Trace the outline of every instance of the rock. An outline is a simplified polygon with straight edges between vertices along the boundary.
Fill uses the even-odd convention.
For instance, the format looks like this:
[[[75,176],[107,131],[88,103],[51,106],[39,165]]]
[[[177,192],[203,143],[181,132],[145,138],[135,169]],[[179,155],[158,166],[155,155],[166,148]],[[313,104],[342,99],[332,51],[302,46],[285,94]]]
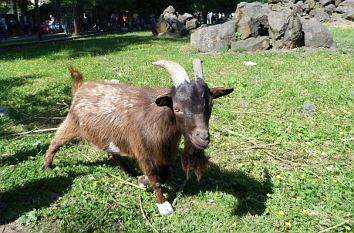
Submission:
[[[186,21],[192,19],[193,17],[194,16],[188,13],[184,13],[183,15],[179,15],[178,18],[178,20],[184,23],[186,23]]]
[[[348,10],[347,12],[342,15],[342,18],[352,21],[354,21],[354,10]]]
[[[234,37],[236,29],[236,22],[233,20],[221,24],[207,27],[201,27],[196,30],[191,36],[191,46],[196,49],[200,52],[224,52],[228,50],[230,46],[231,41]]]
[[[299,18],[295,10],[287,9],[289,8],[285,8],[280,12],[273,12],[269,13],[268,17],[269,29],[269,34],[273,47],[278,49],[283,48],[293,48],[298,47],[302,45],[302,36],[301,23]]]
[[[190,19],[192,20],[187,20],[186,23],[186,29],[189,31],[197,28],[199,24],[198,25],[198,20],[194,18]]]
[[[334,0],[319,0],[319,2],[323,7],[335,2],[332,1]]]
[[[346,13],[350,14],[350,12],[354,10],[354,0],[346,0],[342,2],[341,2],[335,10],[338,13],[346,14]]]
[[[176,13],[174,7],[170,5],[163,11],[162,15],[167,14],[165,13],[175,14]]]
[[[316,48],[321,47],[330,48],[334,47],[333,37],[332,36],[326,27],[320,23],[317,19],[313,18],[308,20],[302,19],[301,19],[303,34],[304,32],[304,45],[307,47],[314,47]]]
[[[260,37],[255,37],[257,38],[252,37],[244,40],[235,41],[231,42],[231,51],[249,51],[266,50],[270,48],[270,41],[268,37],[267,36],[264,36]]]
[[[336,6],[337,6],[342,2],[345,0],[334,0],[335,7]]]
[[[304,5],[303,1],[301,1],[297,2],[294,6],[294,8],[297,14],[299,14],[301,16],[304,12]]]
[[[324,11],[329,15],[332,15],[333,11],[334,13],[335,8],[336,8],[334,4],[330,4],[324,7]]]
[[[342,7],[353,8],[354,8],[354,0],[344,0],[346,1],[341,2],[338,6]]]
[[[236,21],[236,25],[237,31],[240,35],[241,39],[245,39],[251,37],[264,36],[268,34],[268,13],[270,13],[270,9],[264,5],[258,2],[250,3],[243,2],[238,5],[234,18]]]
[[[165,36],[174,33],[178,34],[178,36],[184,36],[188,34],[188,32],[185,27],[183,23],[179,21],[174,9],[173,6],[168,6],[163,12],[160,16],[159,20],[157,24],[157,30],[159,34],[159,36]]]
[[[327,14],[323,8],[317,8],[313,10],[310,13],[310,15],[317,19],[318,21],[323,22],[328,21],[330,20],[330,16]]]

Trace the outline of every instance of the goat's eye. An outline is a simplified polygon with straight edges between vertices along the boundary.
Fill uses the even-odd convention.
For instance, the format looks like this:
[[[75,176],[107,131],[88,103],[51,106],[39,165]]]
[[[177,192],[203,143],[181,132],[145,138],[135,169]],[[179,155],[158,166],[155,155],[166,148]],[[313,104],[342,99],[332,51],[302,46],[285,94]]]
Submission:
[[[174,110],[175,113],[182,113],[184,112],[180,109],[175,107]]]

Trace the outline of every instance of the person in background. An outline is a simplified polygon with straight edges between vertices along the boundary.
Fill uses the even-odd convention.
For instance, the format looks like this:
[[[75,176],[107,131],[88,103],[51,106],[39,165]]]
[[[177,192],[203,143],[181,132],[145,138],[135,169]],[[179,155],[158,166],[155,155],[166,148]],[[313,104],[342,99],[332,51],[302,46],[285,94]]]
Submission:
[[[5,18],[0,16],[0,39],[1,41],[4,37],[4,40],[7,40],[7,26]]]
[[[149,19],[150,23],[151,29],[153,35],[156,36],[158,35],[157,27],[157,23],[154,15],[152,14],[150,17],[150,21]]]
[[[83,25],[83,29],[84,33],[87,33],[88,31],[88,16],[87,18],[86,13],[83,13],[83,20],[82,18]]]

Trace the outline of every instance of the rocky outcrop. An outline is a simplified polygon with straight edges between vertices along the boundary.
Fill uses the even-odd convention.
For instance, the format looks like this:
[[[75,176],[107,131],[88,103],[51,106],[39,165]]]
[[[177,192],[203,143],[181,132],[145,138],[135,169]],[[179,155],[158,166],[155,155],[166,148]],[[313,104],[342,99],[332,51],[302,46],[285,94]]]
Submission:
[[[157,25],[157,30],[159,34],[159,36],[174,37],[180,37],[188,35],[190,30],[196,29],[199,25],[198,21],[191,14],[187,13],[185,13],[182,15],[177,16],[177,12],[175,10],[173,6],[168,6],[163,12],[160,16]]]
[[[299,0],[301,1],[295,0],[270,0],[269,3],[270,8],[274,10],[284,7],[295,9],[295,8],[299,9],[299,6],[303,9],[297,12],[300,16],[305,17],[315,18],[321,22],[330,21],[333,13],[339,13],[343,18],[347,18],[349,20],[354,20],[347,16],[354,14],[354,0]]]
[[[238,6],[233,20],[220,25],[198,28],[191,36],[191,46],[202,52],[222,52],[228,50],[229,48],[233,51],[250,51],[272,49],[290,49],[303,46],[319,48],[318,47],[332,48],[334,44],[332,36],[328,30],[316,17],[309,20],[303,18],[298,14],[303,10],[300,2],[297,7],[289,7],[271,8],[271,5],[256,3],[248,3],[242,2]],[[332,2],[323,0],[321,4],[328,4],[325,6],[330,6]],[[314,10],[315,15],[319,13],[325,13],[325,10]],[[313,2],[311,8],[319,2]]]
[[[225,52],[229,49],[231,42],[234,37],[236,25],[235,21],[232,20],[222,24],[205,27],[201,27],[192,34],[191,35],[191,46],[195,48],[200,52]]]
[[[314,19],[305,20],[307,19],[302,19],[302,26],[304,34],[304,43],[306,47],[314,47],[316,48],[321,47],[325,47],[329,48],[334,46],[334,44],[332,36],[326,27],[323,25],[317,20],[313,18]]]

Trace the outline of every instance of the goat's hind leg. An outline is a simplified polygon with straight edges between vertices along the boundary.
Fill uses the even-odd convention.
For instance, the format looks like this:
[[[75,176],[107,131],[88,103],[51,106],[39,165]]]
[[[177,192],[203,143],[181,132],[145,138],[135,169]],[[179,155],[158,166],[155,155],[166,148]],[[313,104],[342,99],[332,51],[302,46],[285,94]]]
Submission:
[[[120,155],[120,154],[117,153],[107,152],[109,156],[109,158],[113,160],[118,163],[121,169],[130,177],[136,176],[136,172],[130,168]]]
[[[47,170],[48,169],[52,166],[52,164],[56,151],[62,146],[71,140],[77,137],[78,137],[78,129],[73,121],[70,117],[71,116],[67,116],[67,117],[64,121],[59,127],[49,147],[46,152],[44,164],[43,165],[43,169]]]

